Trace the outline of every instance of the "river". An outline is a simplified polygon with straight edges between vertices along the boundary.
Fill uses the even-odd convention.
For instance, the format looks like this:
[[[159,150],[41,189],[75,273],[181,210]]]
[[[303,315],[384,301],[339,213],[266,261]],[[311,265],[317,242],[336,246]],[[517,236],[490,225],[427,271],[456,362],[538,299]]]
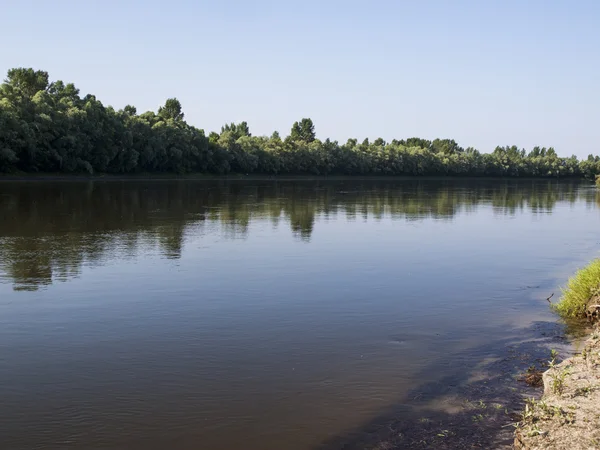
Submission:
[[[468,379],[483,362],[506,353],[508,336],[516,339],[538,322],[555,322],[545,299],[579,266],[598,254],[599,198],[591,182],[535,180],[374,179],[266,180],[186,180],[2,181],[0,189],[0,449],[188,449],[302,450],[331,445],[340,437],[368,428],[376,418],[393,413],[397,421],[416,419],[412,404],[427,397],[430,409],[443,402],[449,373],[459,383]]]

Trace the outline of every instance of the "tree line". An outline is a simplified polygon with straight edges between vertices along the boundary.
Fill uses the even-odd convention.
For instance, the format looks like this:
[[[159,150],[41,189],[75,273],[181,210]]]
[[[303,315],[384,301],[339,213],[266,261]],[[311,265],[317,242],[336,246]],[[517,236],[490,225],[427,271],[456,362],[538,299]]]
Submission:
[[[7,77],[0,87],[0,172],[15,173],[97,173],[120,174],[153,173],[183,173],[293,175],[425,175],[536,177],[580,177],[593,178],[600,173],[600,157],[591,155],[581,161],[575,156],[559,157],[554,148],[535,147],[529,152],[516,146],[499,146],[491,153],[483,153],[471,147],[464,148],[451,139],[434,139],[411,138],[387,142],[382,139],[368,140],[348,139],[346,143],[316,139],[314,123],[308,117],[294,123],[288,136],[283,138],[276,131],[270,136],[253,136],[246,122],[228,124],[207,136],[204,131],[186,123],[180,101],[172,97],[156,112],[150,111],[139,114],[133,105],[119,110],[103,105],[93,94],[82,96],[74,84],[60,81],[50,82],[48,73],[30,68],[16,68],[8,71]]]

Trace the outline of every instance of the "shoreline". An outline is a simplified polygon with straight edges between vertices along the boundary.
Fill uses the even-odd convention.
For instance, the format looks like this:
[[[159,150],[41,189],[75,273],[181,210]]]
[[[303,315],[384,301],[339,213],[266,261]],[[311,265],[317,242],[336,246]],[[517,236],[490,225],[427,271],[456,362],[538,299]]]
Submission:
[[[337,450],[341,448],[371,450],[398,449],[402,448],[448,450],[463,448],[482,448],[500,450],[514,449],[515,426],[521,419],[524,405],[529,398],[540,399],[541,393],[540,388],[529,385],[520,378],[533,363],[541,367],[549,358],[552,349],[558,349],[560,354],[572,354],[576,343],[580,340],[578,335],[568,333],[565,325],[559,321],[534,321],[524,328],[507,330],[507,338],[490,347],[484,346],[476,351],[486,355],[485,360],[466,369],[459,364],[446,370],[440,380],[419,386],[400,401],[396,410],[376,418],[359,429],[329,441],[320,449],[327,450]]]
[[[600,448],[600,412],[597,407],[600,403],[600,326],[597,325],[590,335],[581,352],[549,368],[543,375],[544,393],[539,401],[532,399],[527,402],[522,420],[516,429],[514,447],[521,450],[570,450]]]
[[[586,266],[578,270],[569,280],[559,302],[550,306],[566,321],[572,320],[582,323],[585,319],[591,328],[587,328],[588,338],[580,352],[556,365],[554,358],[547,364],[547,369],[541,376],[541,383],[544,388],[543,397],[538,401],[531,399],[527,402],[520,422],[515,432],[514,448],[526,450],[536,450],[540,449],[561,450],[600,448],[600,415],[598,409],[600,402],[600,296],[599,292],[600,278],[600,259],[594,259]]]

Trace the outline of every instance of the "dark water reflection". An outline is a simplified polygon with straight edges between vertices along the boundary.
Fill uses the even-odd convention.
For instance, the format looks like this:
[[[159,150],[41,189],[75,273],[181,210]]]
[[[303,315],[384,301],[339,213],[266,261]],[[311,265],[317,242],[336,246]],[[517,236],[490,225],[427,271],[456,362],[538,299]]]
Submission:
[[[542,299],[575,267],[595,255],[597,245],[598,201],[596,191],[587,183],[546,181],[372,180],[335,180],[327,181],[188,181],[0,182],[0,419],[0,448],[120,448],[311,449],[361,427],[407,398],[419,385],[443,380],[442,368],[465,373],[492,354],[497,356],[508,340],[501,330],[527,328],[536,320],[552,320]]]

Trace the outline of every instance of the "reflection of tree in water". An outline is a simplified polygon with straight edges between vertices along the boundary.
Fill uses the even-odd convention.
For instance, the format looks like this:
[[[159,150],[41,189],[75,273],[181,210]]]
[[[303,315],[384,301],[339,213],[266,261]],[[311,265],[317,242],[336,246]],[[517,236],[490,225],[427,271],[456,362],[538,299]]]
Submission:
[[[313,228],[315,217],[315,211],[309,203],[303,206],[294,207],[289,214],[289,219],[292,230],[297,235],[303,240],[307,241],[310,240]]]
[[[590,204],[599,203],[598,194],[591,190],[578,190],[579,183],[525,180],[513,181],[492,180],[470,181],[417,179],[411,180],[250,181],[145,181],[0,183],[0,263],[5,274],[13,280],[16,289],[34,289],[57,280],[68,280],[77,275],[83,265],[98,264],[115,257],[135,257],[142,248],[157,248],[164,257],[180,258],[188,230],[211,224],[225,237],[246,238],[251,222],[258,220],[270,220],[275,226],[282,220],[287,221],[295,235],[309,242],[317,217],[375,218],[391,217],[397,220],[421,220],[425,218],[452,218],[459,211],[472,211],[479,205],[491,205],[497,213],[511,214],[528,209],[535,212],[550,212],[559,201],[573,202],[583,198]]]

